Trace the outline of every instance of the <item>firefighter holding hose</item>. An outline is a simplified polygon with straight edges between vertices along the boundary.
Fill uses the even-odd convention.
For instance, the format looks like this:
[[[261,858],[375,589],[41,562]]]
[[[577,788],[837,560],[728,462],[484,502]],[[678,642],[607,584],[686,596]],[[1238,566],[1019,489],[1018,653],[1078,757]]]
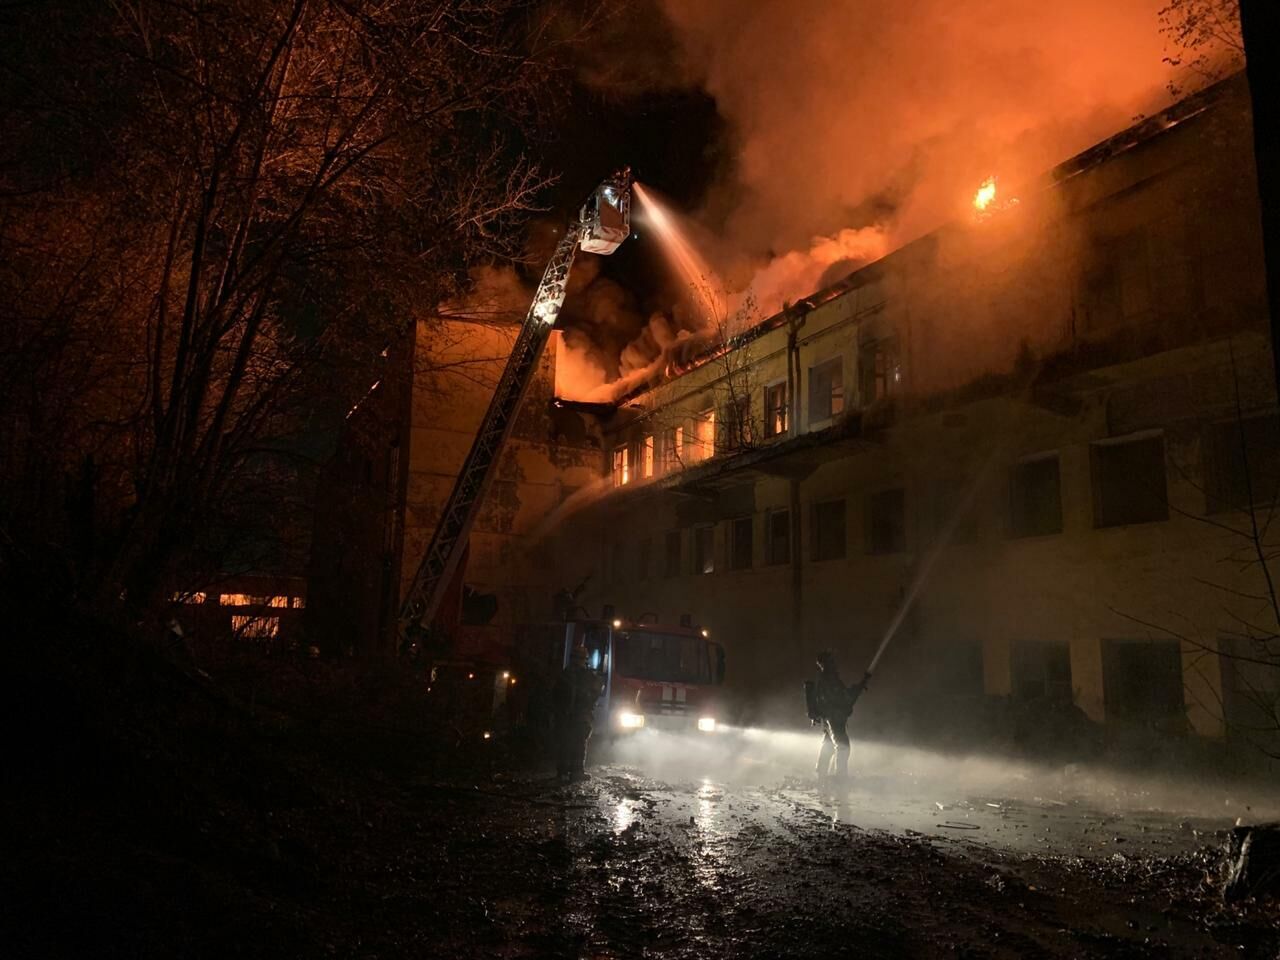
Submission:
[[[806,696],[811,723],[822,725],[824,734],[818,758],[816,770],[819,779],[824,779],[831,775],[831,766],[834,755],[834,776],[838,779],[846,779],[851,748],[846,724],[854,705],[867,686],[867,678],[856,684],[846,686],[840,677],[833,652],[826,650],[817,655],[818,679],[806,683]]]
[[[585,757],[592,730],[592,719],[596,703],[604,689],[601,679],[588,665],[588,654],[585,646],[574,646],[569,663],[557,680],[552,693],[555,745],[558,777],[572,781],[585,779]]]

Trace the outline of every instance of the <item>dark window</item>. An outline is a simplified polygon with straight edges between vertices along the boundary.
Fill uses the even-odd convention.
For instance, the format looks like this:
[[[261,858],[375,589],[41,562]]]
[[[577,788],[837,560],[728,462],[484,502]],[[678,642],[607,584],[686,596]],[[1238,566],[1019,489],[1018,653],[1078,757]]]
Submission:
[[[1140,319],[1151,310],[1151,292],[1146,231],[1136,231],[1121,237],[1101,240],[1095,243],[1086,254],[1086,264],[1081,281],[1080,297],[1084,329],[1089,332],[1108,329],[1125,320]]]
[[[809,373],[809,424],[821,423],[841,414],[844,408],[843,363],[841,358],[837,357],[812,367]]]
[[[1014,644],[1013,693],[1016,699],[1035,700],[1045,698],[1057,702],[1069,702],[1073,700],[1073,692],[1069,645],[1065,642],[1029,642]]]
[[[1180,644],[1177,640],[1103,640],[1103,688],[1107,721],[1129,722],[1176,732],[1181,728],[1185,715]]]
[[[846,554],[845,503],[842,499],[813,504],[811,511],[812,527],[810,537],[812,545],[812,560],[821,561],[844,558]]]
[[[868,549],[871,554],[889,554],[903,552],[906,548],[905,523],[905,500],[903,488],[872,493],[868,499]]]
[[[744,517],[732,521],[729,528],[730,540],[729,567],[734,570],[750,569],[753,564],[753,517]]]
[[[714,572],[714,526],[702,526],[694,529],[694,571],[698,574],[709,574]]]
[[[901,370],[895,338],[891,337],[875,341],[864,342],[859,348],[859,370],[860,388],[864,405],[869,405],[883,400],[897,393],[901,379]]]
[[[1097,443],[1091,444],[1094,496],[1094,526],[1102,527],[1164,520],[1168,519],[1164,443],[1162,434],[1119,442]]]
[[[1035,536],[1060,533],[1062,529],[1059,460],[1056,454],[1016,463],[1011,471],[1010,533],[1015,537]]]
[[[1203,464],[1207,512],[1212,513],[1246,509],[1250,506],[1274,503],[1280,490],[1280,418],[1273,414],[1212,424],[1205,429]]]
[[[734,452],[749,446],[751,442],[750,399],[746,397],[729,402],[724,408],[719,419],[719,449],[723,452]]]
[[[652,540],[649,538],[644,538],[639,542],[637,556],[637,578],[642,581],[647,580],[649,576],[652,546]]]
[[[766,516],[766,563],[772,565],[785,564],[790,562],[790,546],[791,518],[789,510],[771,510]]]
[[[764,392],[765,428],[765,437],[772,437],[784,435],[788,428],[788,413],[786,389],[785,382],[766,386]]]
[[[679,576],[681,571],[681,557],[682,551],[681,532],[677,530],[667,532],[665,537],[664,552],[664,575],[669,578]]]

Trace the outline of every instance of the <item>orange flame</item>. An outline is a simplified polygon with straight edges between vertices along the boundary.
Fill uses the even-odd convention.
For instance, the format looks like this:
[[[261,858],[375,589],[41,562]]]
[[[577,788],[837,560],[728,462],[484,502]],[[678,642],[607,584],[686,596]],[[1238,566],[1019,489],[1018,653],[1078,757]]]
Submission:
[[[990,176],[982,183],[976,192],[972,201],[975,209],[981,213],[987,210],[996,197],[997,189],[995,176]]]

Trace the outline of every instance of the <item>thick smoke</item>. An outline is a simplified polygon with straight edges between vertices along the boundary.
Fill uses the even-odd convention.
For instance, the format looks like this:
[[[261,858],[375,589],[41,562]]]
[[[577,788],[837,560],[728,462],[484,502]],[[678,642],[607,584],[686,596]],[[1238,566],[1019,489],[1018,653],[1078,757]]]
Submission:
[[[993,172],[1011,184],[1033,176],[1167,102],[1168,71],[1158,17],[1165,0],[1078,0],[1062,5],[1026,0],[983,0],[962,4],[941,0],[834,0],[816,5],[778,0],[662,1],[681,41],[686,65],[695,70],[738,136],[736,182],[730,184],[723,235],[745,250],[804,250],[814,235],[881,223],[894,243],[909,239],[962,212],[977,184]]]
[[[675,65],[660,44],[636,42],[633,57],[667,57],[667,63],[619,68],[612,75],[690,77],[713,96],[732,133],[735,164],[696,216],[715,240],[700,242],[728,290],[731,308],[748,303],[761,318],[945,222],[965,214],[977,185],[993,174],[1014,187],[1168,103],[1172,73],[1159,13],[1167,0],[1077,0],[1066,5],[1028,0],[982,0],[958,5],[948,0],[836,0],[807,4],[784,0],[653,0],[666,17],[652,16],[653,31],[678,40]],[[709,335],[704,327],[658,316],[621,325],[630,336],[619,350],[599,332],[618,312],[606,297],[588,336],[567,338],[565,395],[607,400],[668,365],[672,354]],[[574,357],[575,349],[590,344],[586,357]]]

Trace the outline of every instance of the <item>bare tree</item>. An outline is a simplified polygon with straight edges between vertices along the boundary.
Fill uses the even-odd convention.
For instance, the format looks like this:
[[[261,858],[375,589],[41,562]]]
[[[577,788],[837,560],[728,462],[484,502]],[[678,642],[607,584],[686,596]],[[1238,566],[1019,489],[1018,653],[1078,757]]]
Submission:
[[[1185,68],[1202,81],[1208,83],[1216,81],[1240,68],[1244,60],[1244,48],[1241,31],[1239,0],[1172,0],[1159,11],[1160,31],[1167,44],[1165,61],[1172,66]],[[1171,82],[1170,89],[1176,96],[1183,92],[1178,80]]]
[[[53,0],[10,11],[0,51],[0,117],[12,133],[0,161],[0,297],[6,315],[0,339],[0,442],[21,454],[5,464],[1,520],[6,541],[65,555],[82,592],[107,605],[147,606],[174,569],[214,561],[250,514],[270,517],[325,402],[341,411],[369,387],[379,354],[419,312],[450,294],[476,258],[508,254],[512,228],[530,208],[543,179],[512,144],[537,117],[560,52],[577,34],[524,0],[423,3],[411,0],[123,0],[94,6]]]

